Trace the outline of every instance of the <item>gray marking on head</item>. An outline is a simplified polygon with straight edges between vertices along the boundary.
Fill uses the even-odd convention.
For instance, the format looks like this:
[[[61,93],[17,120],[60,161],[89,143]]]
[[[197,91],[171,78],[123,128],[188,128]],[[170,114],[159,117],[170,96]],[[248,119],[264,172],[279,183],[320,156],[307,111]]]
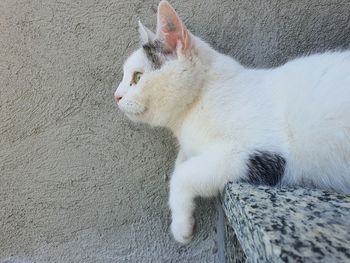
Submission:
[[[142,47],[147,57],[150,61],[154,69],[159,69],[165,61],[165,56],[171,54],[166,49],[164,45],[161,41],[157,40],[154,40],[156,41],[145,43],[147,44],[142,45]]]

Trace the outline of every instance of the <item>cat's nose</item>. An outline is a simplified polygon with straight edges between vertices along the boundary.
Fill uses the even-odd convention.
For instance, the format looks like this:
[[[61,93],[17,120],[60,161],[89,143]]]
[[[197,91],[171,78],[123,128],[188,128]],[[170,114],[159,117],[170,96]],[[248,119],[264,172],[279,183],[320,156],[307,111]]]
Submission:
[[[119,102],[122,98],[121,96],[116,95],[115,98],[116,103],[118,104]]]

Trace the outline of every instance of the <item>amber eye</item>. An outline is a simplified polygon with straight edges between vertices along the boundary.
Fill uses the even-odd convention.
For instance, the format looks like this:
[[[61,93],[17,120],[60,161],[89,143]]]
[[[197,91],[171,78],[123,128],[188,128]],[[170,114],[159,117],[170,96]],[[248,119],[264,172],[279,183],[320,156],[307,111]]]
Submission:
[[[143,73],[141,72],[134,72],[132,80],[133,84],[137,84],[141,78]]]

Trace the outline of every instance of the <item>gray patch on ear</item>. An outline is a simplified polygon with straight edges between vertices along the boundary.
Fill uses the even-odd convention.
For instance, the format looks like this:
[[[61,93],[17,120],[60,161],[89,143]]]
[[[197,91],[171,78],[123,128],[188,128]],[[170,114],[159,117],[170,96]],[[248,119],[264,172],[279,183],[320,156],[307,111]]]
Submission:
[[[167,26],[169,31],[171,32],[175,32],[176,30],[176,26],[171,18],[168,17],[166,20],[167,20]]]
[[[153,68],[155,69],[159,69],[165,61],[165,57],[170,54],[166,49],[164,45],[161,41],[157,40],[141,45],[147,57],[151,63]]]

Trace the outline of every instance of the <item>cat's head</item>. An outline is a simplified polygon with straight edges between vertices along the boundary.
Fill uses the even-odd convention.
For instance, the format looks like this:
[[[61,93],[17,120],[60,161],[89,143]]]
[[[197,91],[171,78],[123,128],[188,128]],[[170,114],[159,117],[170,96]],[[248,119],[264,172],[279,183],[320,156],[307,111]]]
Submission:
[[[133,53],[129,57],[124,64],[123,69],[123,78],[115,93],[115,99],[118,106],[131,120],[139,122],[145,122],[157,126],[170,126],[174,124],[181,115],[185,113],[198,96],[201,85],[202,79],[205,74],[199,65],[196,53],[198,49],[196,44],[197,38],[192,35],[187,29],[174,10],[167,1],[161,1],[158,7],[157,22],[157,30],[155,34],[139,22],[139,31],[141,42],[141,47]]]

